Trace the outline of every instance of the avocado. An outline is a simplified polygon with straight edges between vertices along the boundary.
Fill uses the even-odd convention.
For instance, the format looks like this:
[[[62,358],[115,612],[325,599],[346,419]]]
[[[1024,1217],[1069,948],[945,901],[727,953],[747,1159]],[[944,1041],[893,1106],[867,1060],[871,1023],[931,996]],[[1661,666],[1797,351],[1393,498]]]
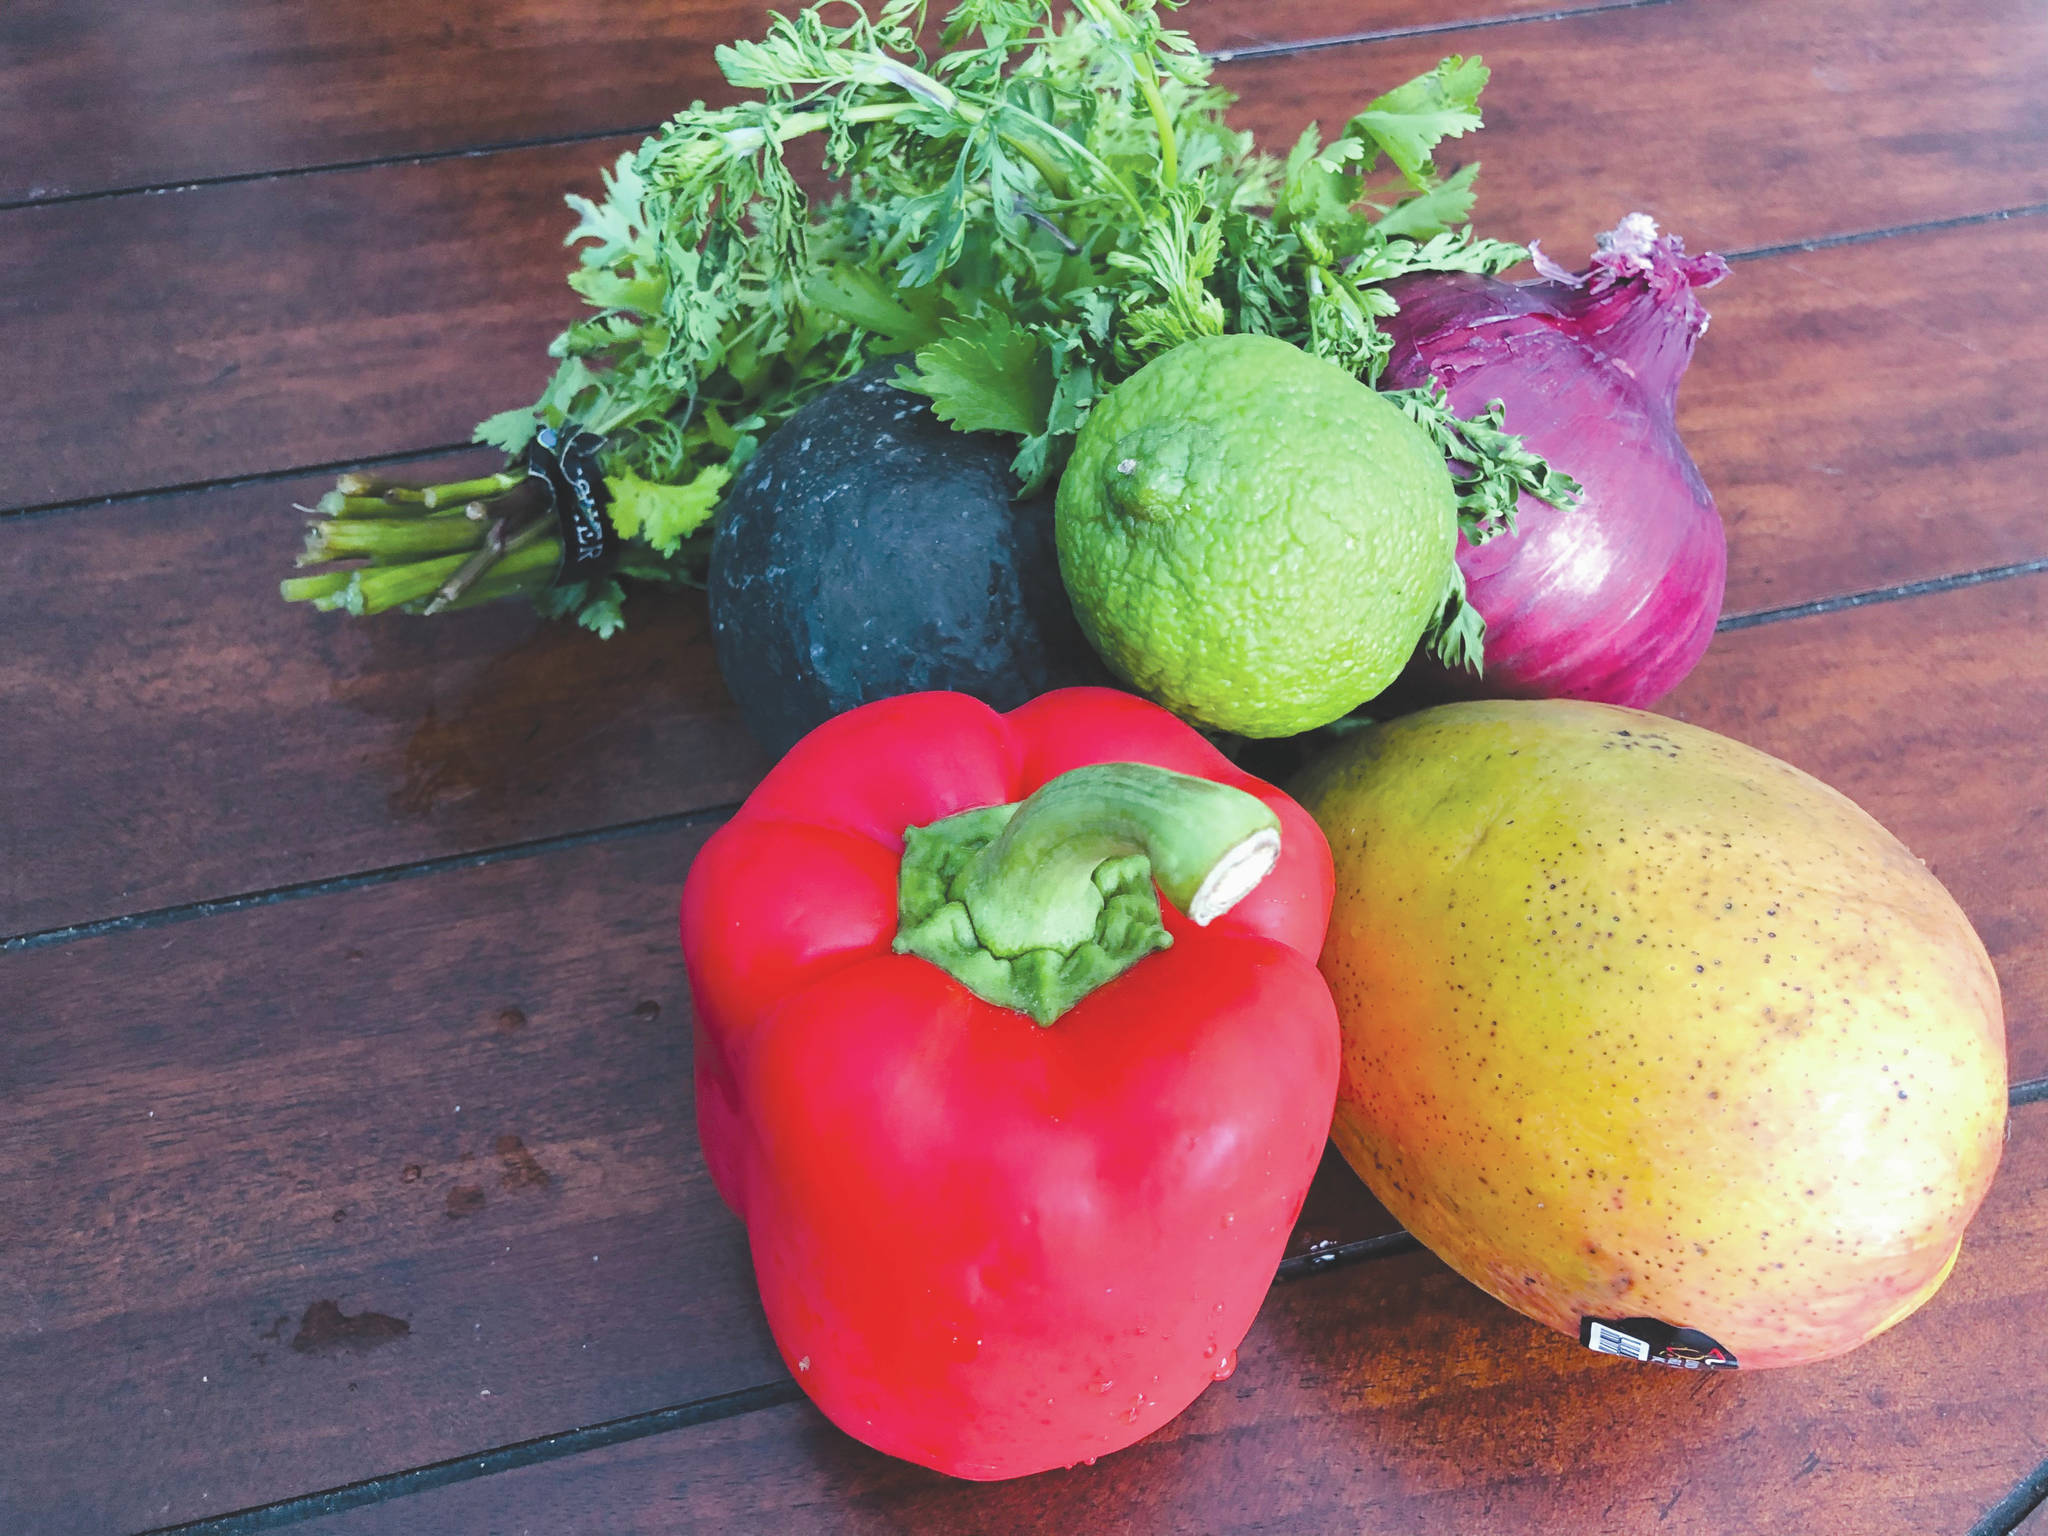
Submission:
[[[1078,628],[1059,575],[1050,495],[1016,501],[1012,441],[996,434],[956,432],[933,416],[928,401],[891,384],[897,361],[878,362],[816,398],[774,433],[742,470],[721,507],[713,538],[707,589],[717,662],[746,722],[761,743],[778,754],[827,718],[865,702],[917,690],[956,689],[1008,710],[1053,687],[1111,681]]]

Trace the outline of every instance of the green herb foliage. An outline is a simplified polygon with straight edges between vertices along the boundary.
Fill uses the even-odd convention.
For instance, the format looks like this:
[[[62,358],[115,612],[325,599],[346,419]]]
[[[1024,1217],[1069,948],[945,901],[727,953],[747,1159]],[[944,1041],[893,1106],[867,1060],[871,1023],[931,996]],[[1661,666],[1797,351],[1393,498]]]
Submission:
[[[1498,272],[1525,258],[1523,248],[1472,235],[1473,165],[1440,175],[1432,159],[1440,143],[1478,128],[1484,65],[1457,57],[1369,102],[1329,140],[1312,127],[1284,160],[1256,152],[1187,36],[1162,26],[1155,0],[1074,0],[1064,22],[1052,0],[964,0],[949,14],[938,54],[924,52],[925,0],[887,0],[870,13],[839,0],[771,20],[766,36],[716,51],[740,104],[683,111],[608,172],[600,202],[572,196],[578,264],[569,281],[593,310],[552,344],[559,366],[537,403],[484,421],[476,437],[517,456],[540,425],[577,421],[608,437],[613,520],[629,549],[620,575],[675,584],[700,581],[715,497],[769,431],[875,356],[899,355],[898,380],[957,428],[1012,434],[1024,492],[1050,484],[1095,399],[1148,360],[1193,337],[1243,330],[1281,336],[1375,384],[1387,354],[1385,281],[1416,270]],[[1489,418],[1460,423],[1433,390],[1398,397],[1461,465],[1467,531],[1476,539],[1505,525],[1520,490],[1561,501],[1573,490]],[[542,605],[607,634],[622,621],[618,581],[547,591]],[[1434,644],[1446,659],[1476,665],[1481,626],[1452,570]],[[808,196],[788,156],[802,140],[822,154],[830,198]]]

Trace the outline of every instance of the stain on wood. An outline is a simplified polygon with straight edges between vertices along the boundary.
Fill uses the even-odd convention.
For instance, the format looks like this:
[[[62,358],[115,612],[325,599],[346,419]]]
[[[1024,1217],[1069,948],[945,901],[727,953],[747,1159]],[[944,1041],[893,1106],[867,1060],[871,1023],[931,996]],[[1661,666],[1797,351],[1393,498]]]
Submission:
[[[497,1137],[494,1150],[503,1168],[500,1183],[506,1190],[545,1189],[553,1183],[552,1177],[518,1136],[508,1134]]]
[[[367,1310],[351,1315],[344,1314],[336,1301],[324,1298],[309,1305],[290,1344],[292,1351],[302,1354],[362,1353],[394,1342],[410,1333],[410,1324],[402,1319]]]

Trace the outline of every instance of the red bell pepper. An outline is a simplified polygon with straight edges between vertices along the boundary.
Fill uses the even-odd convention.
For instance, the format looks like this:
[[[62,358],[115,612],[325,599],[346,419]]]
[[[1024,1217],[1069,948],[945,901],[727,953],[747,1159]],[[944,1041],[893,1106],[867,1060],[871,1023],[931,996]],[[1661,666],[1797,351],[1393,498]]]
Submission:
[[[1336,1013],[1316,965],[1332,898],[1332,858],[1316,824],[1288,797],[1235,769],[1198,734],[1155,706],[1110,689],[1067,689],[1003,716],[959,693],[882,700],[829,721],[799,743],[698,855],[683,895],[682,939],[695,1001],[699,1134],[716,1186],[744,1220],[768,1322],[794,1377],[831,1420],[872,1447],[958,1476],[997,1479],[1074,1463],[1138,1441],[1227,1374],[1272,1278],[1331,1124],[1340,1059]],[[1153,883],[1209,923],[1159,909]]]

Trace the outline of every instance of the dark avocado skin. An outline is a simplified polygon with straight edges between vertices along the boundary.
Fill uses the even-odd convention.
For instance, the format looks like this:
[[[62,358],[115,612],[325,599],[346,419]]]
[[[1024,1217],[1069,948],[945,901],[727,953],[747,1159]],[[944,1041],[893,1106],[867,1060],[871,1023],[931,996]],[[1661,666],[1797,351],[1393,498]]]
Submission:
[[[932,416],[926,400],[890,385],[897,359],[871,365],[803,408],[766,441],[727,493],[714,534],[707,587],[717,661],[747,725],[777,755],[825,719],[862,703],[913,691],[956,689],[1008,710],[1053,687],[1111,681],[1077,626],[1058,571],[1051,495],[1014,502],[1013,443],[993,433],[958,433]]]

